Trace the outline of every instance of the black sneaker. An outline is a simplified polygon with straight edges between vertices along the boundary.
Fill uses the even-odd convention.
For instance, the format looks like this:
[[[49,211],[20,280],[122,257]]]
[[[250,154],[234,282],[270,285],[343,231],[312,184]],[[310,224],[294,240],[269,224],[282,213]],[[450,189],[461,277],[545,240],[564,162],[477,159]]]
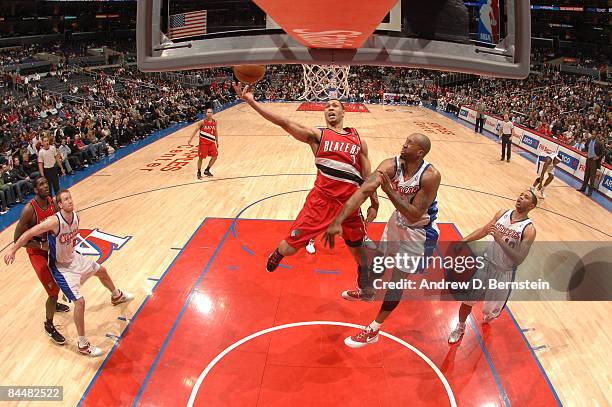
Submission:
[[[200,181],[202,178],[202,176],[201,171],[197,171],[197,177]]]
[[[275,250],[274,252],[269,255],[266,266],[266,269],[268,272],[272,272],[277,268],[284,256],[277,251],[279,250]]]
[[[206,175],[208,177],[213,177],[213,174],[209,171],[211,170],[206,170],[204,171],[204,175]]]
[[[44,324],[44,328],[46,332],[50,337],[53,342],[59,345],[64,345],[66,341],[63,335],[60,334],[57,330],[53,324],[50,324],[46,322]]]
[[[70,307],[66,305],[61,303],[57,303],[56,306],[56,312],[60,312],[59,313],[63,312],[65,313],[70,311]]]

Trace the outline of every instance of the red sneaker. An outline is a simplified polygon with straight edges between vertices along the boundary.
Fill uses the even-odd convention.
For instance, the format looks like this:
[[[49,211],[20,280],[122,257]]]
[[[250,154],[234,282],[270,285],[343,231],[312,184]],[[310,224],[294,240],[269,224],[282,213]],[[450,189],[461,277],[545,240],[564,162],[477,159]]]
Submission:
[[[129,293],[123,292],[119,289],[119,295],[116,297],[111,296],[111,302],[113,306],[115,306],[132,300],[134,297],[133,295]]]
[[[373,344],[377,342],[379,337],[379,330],[374,331],[371,327],[368,326],[363,330],[356,335],[348,337],[344,341],[347,346],[353,348],[360,348],[365,346],[369,344]]]
[[[82,354],[92,357],[98,357],[102,355],[102,353],[101,349],[97,348],[96,346],[92,345],[88,342],[86,342],[82,348],[78,343],[78,351]]]
[[[359,289],[355,290],[351,290],[343,291],[341,295],[345,299],[349,301],[357,301],[372,302],[374,299],[374,294],[369,294]]]

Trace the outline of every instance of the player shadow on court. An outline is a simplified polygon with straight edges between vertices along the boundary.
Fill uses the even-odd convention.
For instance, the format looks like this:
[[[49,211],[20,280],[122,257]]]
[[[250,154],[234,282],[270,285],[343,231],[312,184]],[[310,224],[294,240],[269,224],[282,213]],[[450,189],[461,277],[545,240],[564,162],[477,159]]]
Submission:
[[[341,320],[353,320],[358,317],[355,311],[347,307],[338,307],[338,302],[329,301],[319,305],[314,311],[316,314],[320,314],[324,315],[327,320],[329,317],[330,313],[335,313],[340,314]],[[361,314],[361,312],[358,313]]]
[[[461,397],[464,393],[463,391],[472,380],[472,376],[477,372],[478,368],[483,363],[487,363],[484,359],[484,352],[475,336],[472,324],[468,323],[470,329],[466,329],[466,335],[470,335],[472,342],[465,340],[465,335],[456,343],[452,345],[444,344],[449,347],[444,359],[441,364],[434,362],[439,366],[441,371],[448,381],[457,400],[458,405],[462,405],[461,401]],[[483,345],[486,349],[491,335],[491,326],[488,324],[482,324],[475,320],[476,330],[480,326],[478,333],[481,337]],[[462,357],[459,362],[459,366],[456,366],[457,360],[456,360],[459,350]],[[473,361],[467,362],[474,353],[478,357]],[[447,337],[443,337],[445,343]],[[466,393],[466,399],[470,394]]]

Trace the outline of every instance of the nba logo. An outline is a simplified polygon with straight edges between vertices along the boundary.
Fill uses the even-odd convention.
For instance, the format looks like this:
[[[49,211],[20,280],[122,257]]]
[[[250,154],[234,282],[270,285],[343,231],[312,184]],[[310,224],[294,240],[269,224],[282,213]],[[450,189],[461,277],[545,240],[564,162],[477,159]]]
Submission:
[[[478,41],[496,44],[499,40],[499,0],[485,0],[480,4],[479,12]]]

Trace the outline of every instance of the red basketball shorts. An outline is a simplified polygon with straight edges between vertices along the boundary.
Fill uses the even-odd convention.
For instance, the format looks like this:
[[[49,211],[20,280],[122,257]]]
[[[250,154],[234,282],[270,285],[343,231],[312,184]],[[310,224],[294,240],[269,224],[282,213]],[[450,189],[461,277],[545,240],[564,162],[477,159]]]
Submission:
[[[201,158],[205,158],[209,156],[212,157],[217,157],[218,155],[218,151],[216,145],[216,143],[211,141],[206,140],[202,140],[201,137],[199,142],[198,157]]]
[[[53,278],[48,266],[48,259],[47,254],[28,253],[30,261],[41,283],[49,296],[57,296],[59,293],[59,288]]]
[[[291,227],[289,235],[285,238],[286,242],[294,248],[305,247],[310,240],[324,233],[334,219],[339,213],[343,207],[343,203],[330,199],[315,189],[312,189],[308,195],[305,204]],[[356,242],[361,241],[366,235],[365,225],[358,209],[348,217],[342,222],[343,236],[344,241]]]

